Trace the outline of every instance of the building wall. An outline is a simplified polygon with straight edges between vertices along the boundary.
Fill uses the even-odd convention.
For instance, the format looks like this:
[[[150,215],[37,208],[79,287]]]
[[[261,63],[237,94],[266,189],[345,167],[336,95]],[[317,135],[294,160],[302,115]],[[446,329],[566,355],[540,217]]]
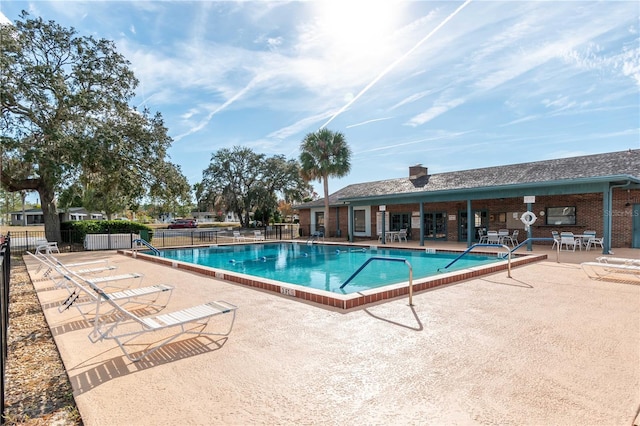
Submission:
[[[603,222],[603,197],[601,193],[587,194],[544,196],[537,196],[532,208],[533,213],[537,215],[537,221],[532,227],[532,236],[539,238],[551,238],[551,230],[570,231],[578,235],[587,230],[594,230],[598,236],[603,235],[604,227]],[[632,247],[633,204],[640,204],[640,190],[628,190],[618,189],[613,191],[612,211],[604,213],[611,216],[611,228],[612,234],[611,247]],[[525,237],[524,225],[519,219],[526,210],[526,206],[522,197],[501,199],[479,200],[472,201],[472,210],[486,210],[489,219],[487,229],[492,230],[507,228],[512,232],[515,228],[520,230],[521,242]],[[459,212],[466,212],[467,206],[466,201],[440,203],[428,203],[424,205],[424,212],[445,212],[447,218],[447,241],[459,241]],[[576,206],[576,225],[547,225],[544,213],[548,207],[565,207]],[[419,204],[386,204],[386,215],[397,213],[407,213],[412,214],[419,211]],[[339,207],[339,219],[343,238],[348,238],[348,206]],[[379,231],[376,218],[380,206],[371,206],[371,239],[375,239]],[[327,236],[335,237],[337,208],[331,207]],[[303,230],[308,230],[310,222],[310,210],[300,210],[300,223]],[[419,228],[411,228],[412,240],[419,240]],[[513,218],[513,213],[517,213],[517,219]],[[450,217],[456,220],[448,220]]]

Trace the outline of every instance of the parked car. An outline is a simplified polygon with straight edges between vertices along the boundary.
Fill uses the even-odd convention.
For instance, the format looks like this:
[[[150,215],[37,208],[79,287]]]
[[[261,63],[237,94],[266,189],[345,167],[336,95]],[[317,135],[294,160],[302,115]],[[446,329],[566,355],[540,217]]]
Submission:
[[[190,219],[178,219],[169,224],[168,229],[176,229],[193,228],[197,228],[197,224],[196,220]]]

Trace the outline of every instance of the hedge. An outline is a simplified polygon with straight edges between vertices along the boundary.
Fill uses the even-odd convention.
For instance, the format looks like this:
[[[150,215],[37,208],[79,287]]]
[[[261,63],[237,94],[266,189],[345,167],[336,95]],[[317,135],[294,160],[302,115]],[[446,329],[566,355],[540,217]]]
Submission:
[[[79,221],[65,222],[61,223],[61,228],[63,236],[69,235],[75,241],[67,241],[71,243],[78,243],[83,244],[86,234],[106,234],[129,233],[141,234],[141,237],[150,242],[153,236],[153,230],[151,227],[135,222],[120,220],[86,220],[84,221]],[[149,238],[145,238],[145,231]]]

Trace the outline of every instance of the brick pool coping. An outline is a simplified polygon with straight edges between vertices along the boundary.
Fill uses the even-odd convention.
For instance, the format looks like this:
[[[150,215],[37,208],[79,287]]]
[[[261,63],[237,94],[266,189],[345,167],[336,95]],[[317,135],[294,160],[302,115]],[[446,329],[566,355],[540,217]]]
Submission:
[[[373,303],[410,295],[409,281],[344,295],[264,278],[259,278],[249,275],[150,255],[133,250],[118,250],[120,254],[187,271],[246,286],[260,289],[296,299],[345,310],[359,307]],[[483,265],[419,279],[413,281],[413,293],[471,279],[501,271],[505,271],[509,269],[508,261],[504,260],[490,265]],[[512,254],[511,267],[517,267],[547,259],[547,254]],[[445,249],[430,249],[432,253],[462,253],[462,251]],[[188,248],[204,248],[222,246],[231,246],[235,244],[217,244],[219,245],[193,246]],[[424,248],[402,248],[394,247],[394,249],[413,251],[424,251]],[[481,251],[474,254],[494,255],[498,256],[498,252]],[[349,246],[371,248],[378,246],[358,244],[351,244]],[[326,241],[325,245],[344,245]]]

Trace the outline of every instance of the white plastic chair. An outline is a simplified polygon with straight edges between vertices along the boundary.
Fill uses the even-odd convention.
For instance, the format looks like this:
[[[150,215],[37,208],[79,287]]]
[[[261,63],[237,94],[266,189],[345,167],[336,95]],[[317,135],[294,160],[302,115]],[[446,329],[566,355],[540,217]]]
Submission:
[[[511,244],[513,248],[514,247],[520,242],[518,240],[519,230],[514,230],[512,234],[513,235],[508,235],[503,237],[502,240],[504,244]]]
[[[576,245],[577,246],[579,246],[579,242],[580,241],[575,238],[573,233],[569,232],[562,232],[560,235],[560,251],[564,245],[567,251],[568,251],[570,246],[573,249],[571,250],[575,252]]]
[[[582,233],[580,240],[582,247],[588,247],[588,243],[590,239],[595,237],[596,233],[595,231],[587,230]]]
[[[487,235],[487,239],[486,243],[489,244],[500,244],[500,237],[497,231],[488,231]]]
[[[60,254],[60,251],[58,247],[57,242],[50,242],[45,239],[37,239],[36,242],[36,247],[35,254],[39,254],[43,253],[47,254],[51,254],[54,252]]]
[[[600,246],[600,248],[603,248],[603,239],[602,237],[598,238],[594,236],[589,238],[587,242],[586,249],[587,251],[591,249],[592,246]]]

